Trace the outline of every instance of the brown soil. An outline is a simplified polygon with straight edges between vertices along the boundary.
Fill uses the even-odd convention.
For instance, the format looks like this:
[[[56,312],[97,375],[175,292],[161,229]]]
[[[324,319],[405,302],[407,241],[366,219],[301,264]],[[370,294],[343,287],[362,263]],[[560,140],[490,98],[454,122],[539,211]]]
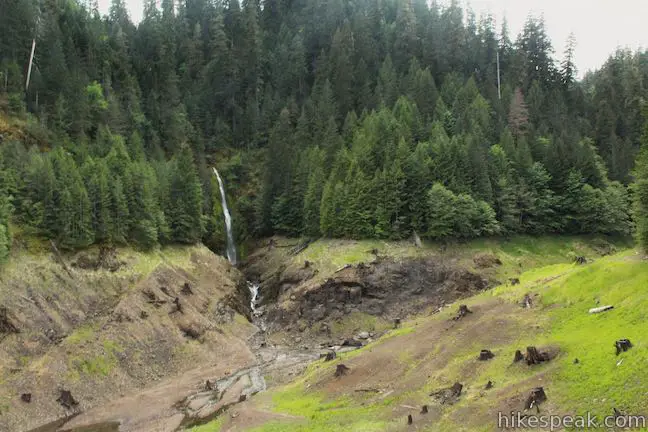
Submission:
[[[172,406],[209,380],[217,379],[255,362],[255,357],[245,341],[257,330],[236,312],[245,308],[243,275],[202,246],[185,250],[183,259],[163,259],[149,274],[138,273],[145,259],[156,258],[126,251],[98,251],[63,257],[69,265],[67,270],[51,256],[31,254],[12,259],[11,266],[0,277],[0,302],[7,310],[7,315],[18,332],[5,335],[0,344],[0,398],[3,402],[0,429],[17,432],[26,431],[76,413],[83,412],[64,427],[119,421],[122,425],[120,430],[137,431],[167,430],[182,417]],[[61,389],[70,390],[78,405],[67,410],[57,402]],[[22,393],[32,393],[30,404],[19,398]],[[191,287],[191,295],[181,294],[187,282]],[[175,298],[179,298],[182,310],[178,313]]]

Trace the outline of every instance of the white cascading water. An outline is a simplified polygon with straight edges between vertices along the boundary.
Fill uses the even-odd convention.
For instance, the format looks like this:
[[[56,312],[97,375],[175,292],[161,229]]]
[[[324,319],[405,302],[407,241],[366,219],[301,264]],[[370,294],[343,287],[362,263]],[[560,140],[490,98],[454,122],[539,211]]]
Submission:
[[[226,226],[227,236],[227,247],[226,251],[228,260],[232,265],[236,265],[237,261],[236,248],[233,236],[232,227],[232,222],[230,213],[228,208],[227,203],[224,186],[223,182],[216,168],[212,168],[218,180],[224,217]]]
[[[215,167],[213,171],[217,178],[221,196],[221,200],[226,227],[227,235],[227,247],[226,252],[229,262],[233,265],[237,265],[237,260],[236,247],[233,236],[231,215],[228,208],[223,181]],[[258,299],[259,289],[259,285],[248,281],[248,286],[251,296],[250,306],[253,313],[256,317],[257,313],[256,304]]]

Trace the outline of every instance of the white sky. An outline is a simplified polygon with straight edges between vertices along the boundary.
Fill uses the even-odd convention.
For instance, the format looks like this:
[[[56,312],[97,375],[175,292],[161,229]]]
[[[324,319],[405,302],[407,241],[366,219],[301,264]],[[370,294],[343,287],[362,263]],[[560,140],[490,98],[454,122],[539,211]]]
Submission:
[[[537,15],[543,14],[548,33],[553,43],[557,58],[561,59],[565,43],[570,32],[574,32],[578,44],[575,55],[575,59],[581,78],[587,70],[599,68],[611,53],[618,47],[628,47],[634,50],[640,48],[648,48],[648,32],[645,25],[648,14],[648,0],[461,0],[464,5],[470,5],[478,15],[484,12],[490,12],[498,19],[498,28],[502,18],[505,14],[509,22],[510,36],[514,40],[521,29],[527,16],[531,12]],[[143,0],[126,0],[129,6],[131,19],[137,23],[142,18]],[[98,0],[103,13],[107,13],[111,0]]]

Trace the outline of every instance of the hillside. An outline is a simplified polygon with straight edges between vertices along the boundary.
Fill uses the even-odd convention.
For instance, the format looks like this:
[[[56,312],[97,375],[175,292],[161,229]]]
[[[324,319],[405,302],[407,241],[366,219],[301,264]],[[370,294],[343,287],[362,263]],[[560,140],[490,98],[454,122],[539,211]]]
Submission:
[[[526,398],[534,387],[543,386],[548,400],[539,406],[542,414],[584,414],[587,410],[600,417],[612,415],[615,408],[627,414],[648,414],[644,393],[647,356],[644,339],[646,297],[641,293],[648,276],[648,264],[634,249],[626,249],[605,257],[589,256],[588,264],[580,265],[568,261],[563,254],[569,250],[589,248],[586,241],[538,241],[530,243],[512,242],[510,246],[480,245],[475,250],[487,249],[503,260],[504,275],[514,262],[535,263],[535,268],[519,270],[520,285],[503,284],[445,307],[438,313],[427,311],[408,320],[399,329],[389,330],[379,339],[354,352],[341,354],[332,362],[318,361],[292,383],[258,395],[215,423],[194,430],[200,432],[238,430],[271,431],[313,431],[342,430],[365,431],[403,430],[496,430],[498,411],[523,410]],[[513,363],[514,353],[531,345],[550,355],[551,361],[529,367],[525,362]],[[442,404],[429,395],[433,392],[452,386],[456,381],[464,385],[460,397],[453,403]],[[615,356],[615,340],[629,338],[634,347]],[[473,313],[455,322],[459,304],[466,304]],[[588,314],[589,308],[613,304],[614,310],[599,314]],[[482,349],[491,350],[495,356],[491,361],[477,361]],[[334,372],[340,363],[351,369],[345,376],[335,377]],[[532,308],[521,307],[526,294],[532,299]],[[428,405],[429,413],[419,415],[422,405]],[[407,414],[413,415],[413,426],[407,426]],[[486,389],[487,381],[492,381],[494,387]],[[315,247],[311,257],[319,253]]]
[[[83,412],[78,421],[109,415],[110,419],[118,418],[125,427],[150,430],[152,422],[176,424],[183,419],[171,408],[198,385],[254,363],[255,358],[245,341],[254,329],[240,313],[247,314],[244,279],[225,259],[216,256],[203,246],[173,247],[145,253],[126,248],[93,248],[77,253],[63,253],[49,249],[47,244],[20,236],[15,240],[14,251],[0,273],[0,430],[25,431],[50,422],[61,424],[58,420]],[[70,402],[66,408],[60,403],[61,390],[69,390],[77,404]],[[149,390],[155,386],[173,386],[174,392]],[[136,395],[138,403],[118,401]]]

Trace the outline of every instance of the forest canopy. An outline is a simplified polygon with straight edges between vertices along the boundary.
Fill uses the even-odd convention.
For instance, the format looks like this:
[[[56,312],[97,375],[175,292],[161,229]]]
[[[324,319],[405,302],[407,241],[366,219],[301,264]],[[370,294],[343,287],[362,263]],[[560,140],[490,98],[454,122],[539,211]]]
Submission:
[[[648,245],[647,151],[638,151],[647,138],[642,111],[648,95],[648,52],[616,51],[599,70],[577,80],[573,36],[566,41],[562,63],[556,62],[555,51],[564,41],[550,41],[542,18],[529,16],[520,34],[511,36],[506,21],[496,24],[492,15],[479,16],[453,1],[444,6],[423,0],[243,0],[174,0],[145,0],[143,20],[136,25],[130,20],[124,0],[113,0],[108,17],[99,14],[96,0],[0,0],[0,107],[7,125],[24,129],[24,134],[0,134],[0,257],[6,257],[11,241],[10,222],[70,249],[94,244],[134,244],[147,249],[159,244],[203,242],[215,250],[224,251],[225,236],[219,189],[210,167],[215,165],[224,175],[238,241],[279,233],[289,236],[404,239],[415,233],[428,239],[469,238],[488,235],[537,234],[630,234],[637,223],[640,238]],[[36,52],[28,89],[25,83],[33,40]]]

